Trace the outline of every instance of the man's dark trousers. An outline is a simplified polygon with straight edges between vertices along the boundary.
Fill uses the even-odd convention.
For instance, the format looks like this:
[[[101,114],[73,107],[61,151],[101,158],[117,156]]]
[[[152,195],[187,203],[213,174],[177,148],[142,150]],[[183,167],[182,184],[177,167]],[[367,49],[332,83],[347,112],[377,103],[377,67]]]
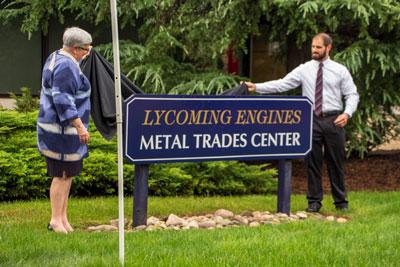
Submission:
[[[346,199],[346,194],[344,181],[345,139],[345,129],[334,125],[334,121],[341,112],[331,112],[333,113],[323,114],[319,116],[314,115],[313,125],[312,150],[306,158],[308,185],[308,190],[307,197],[309,205],[313,203],[318,203],[320,207],[323,198],[322,177],[321,173],[324,158],[326,159],[332,194],[335,206],[339,208],[347,208],[348,202]]]

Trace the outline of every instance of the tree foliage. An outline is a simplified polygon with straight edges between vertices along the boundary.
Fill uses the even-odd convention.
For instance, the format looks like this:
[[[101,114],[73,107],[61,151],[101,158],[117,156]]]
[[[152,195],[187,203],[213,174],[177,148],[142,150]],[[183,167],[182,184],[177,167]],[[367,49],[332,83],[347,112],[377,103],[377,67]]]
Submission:
[[[204,0],[200,2],[193,0],[119,0],[118,5],[119,20],[123,27],[138,27],[140,36],[138,43],[126,42],[121,47],[122,68],[125,73],[148,92],[161,93],[217,93],[224,88],[236,83],[242,78],[227,75],[221,71],[220,60],[221,56],[230,45],[234,46],[238,53],[248,53],[246,43],[251,35],[265,34],[269,41],[280,42],[282,55],[286,53],[286,48],[294,39],[298,48],[307,47],[313,35],[319,32],[329,32],[334,40],[334,50],[333,59],[347,66],[353,75],[361,97],[358,111],[354,115],[348,128],[349,136],[348,153],[357,153],[361,156],[393,134],[399,118],[394,115],[393,108],[400,105],[400,1],[396,0],[258,0],[254,1],[236,0]],[[0,21],[9,22],[16,18],[22,18],[21,30],[29,34],[38,30],[46,32],[50,18],[58,18],[62,24],[65,12],[73,13],[77,19],[82,19],[95,24],[110,20],[108,0],[91,1],[75,0],[30,0],[10,0],[0,12]],[[111,58],[110,45],[99,48]],[[259,30],[261,23],[268,28],[264,31]]]

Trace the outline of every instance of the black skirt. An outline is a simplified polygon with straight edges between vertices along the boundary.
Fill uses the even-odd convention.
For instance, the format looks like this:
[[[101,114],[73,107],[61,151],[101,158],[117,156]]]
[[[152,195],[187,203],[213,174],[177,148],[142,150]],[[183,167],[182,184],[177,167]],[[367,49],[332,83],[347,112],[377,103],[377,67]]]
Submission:
[[[45,157],[46,159],[47,171],[47,175],[51,177],[63,177],[64,171],[66,176],[67,177],[71,177],[79,175],[82,170],[83,167],[82,160],[70,162],[61,161]]]

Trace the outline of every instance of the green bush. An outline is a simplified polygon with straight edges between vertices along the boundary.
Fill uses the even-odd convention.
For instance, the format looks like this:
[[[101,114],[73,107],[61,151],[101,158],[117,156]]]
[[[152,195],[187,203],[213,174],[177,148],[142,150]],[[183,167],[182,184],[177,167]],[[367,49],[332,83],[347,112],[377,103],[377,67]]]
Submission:
[[[220,161],[218,162],[207,162],[156,164],[150,165],[149,178],[149,194],[156,196],[195,195],[222,195],[259,194],[276,192],[277,181],[276,176],[276,170],[267,168],[267,165],[248,165],[242,162],[230,161]],[[0,111],[0,201],[21,199],[42,198],[47,197],[52,178],[47,176],[44,158],[39,153],[36,146],[36,124],[37,112],[19,113],[15,111]],[[90,129],[91,139],[89,145],[89,157],[84,160],[84,167],[82,173],[78,176],[73,178],[73,185],[70,193],[75,196],[86,196],[117,195],[118,185],[116,143],[115,137],[111,142],[103,139],[92,123]],[[124,166],[124,190],[126,195],[133,195],[134,185],[134,165],[125,161]]]
[[[186,195],[193,195],[193,176],[181,168],[180,168],[179,164],[174,164],[172,165],[151,165],[150,169],[149,180],[149,195],[165,196]]]
[[[277,174],[276,169],[266,169],[267,164],[261,165],[247,165],[246,163],[234,161],[218,161],[214,162],[177,163],[173,164],[163,164],[151,165],[150,169],[149,188],[149,194],[161,196],[182,195],[235,195],[272,193],[276,192],[277,181],[275,178]]]
[[[26,148],[15,152],[10,152],[0,151],[0,200],[10,200],[23,199],[25,200],[33,198],[42,198],[46,196],[50,182],[50,178],[46,176],[46,172],[45,163],[43,159],[39,154],[36,149],[30,148]]]
[[[20,112],[25,112],[25,113],[33,111],[38,108],[39,108],[39,99],[34,97],[32,97],[30,88],[26,87],[22,87],[21,89],[20,87],[21,95],[22,96],[18,96],[13,93],[10,93],[10,97],[16,100],[16,110]]]

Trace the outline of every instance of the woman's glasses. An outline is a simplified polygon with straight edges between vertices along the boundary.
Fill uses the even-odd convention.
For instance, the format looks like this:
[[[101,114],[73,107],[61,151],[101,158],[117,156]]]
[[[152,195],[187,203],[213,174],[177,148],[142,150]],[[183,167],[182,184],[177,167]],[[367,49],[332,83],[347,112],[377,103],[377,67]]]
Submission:
[[[78,48],[87,52],[88,52],[91,50],[88,48],[78,46],[77,48]]]

